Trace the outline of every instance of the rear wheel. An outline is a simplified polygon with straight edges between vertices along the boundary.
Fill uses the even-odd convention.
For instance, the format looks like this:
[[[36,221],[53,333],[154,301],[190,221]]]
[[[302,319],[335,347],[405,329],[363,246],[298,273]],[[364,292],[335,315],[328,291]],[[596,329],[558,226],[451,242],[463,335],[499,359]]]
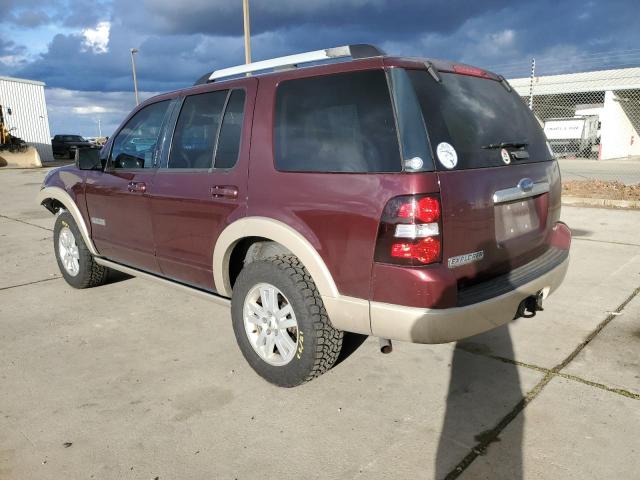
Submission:
[[[232,306],[233,327],[238,344],[245,358],[254,370],[268,381],[279,386],[292,387],[306,382],[329,370],[337,360],[342,345],[343,333],[331,326],[321,298],[311,277],[299,260],[294,255],[279,255],[268,259],[249,263],[240,273],[233,289]]]
[[[84,242],[73,217],[69,212],[63,212],[57,216],[54,228],[54,248],[58,265],[61,272],[68,284],[75,288],[87,288],[101,285],[106,282],[108,274],[107,268],[97,264]]]

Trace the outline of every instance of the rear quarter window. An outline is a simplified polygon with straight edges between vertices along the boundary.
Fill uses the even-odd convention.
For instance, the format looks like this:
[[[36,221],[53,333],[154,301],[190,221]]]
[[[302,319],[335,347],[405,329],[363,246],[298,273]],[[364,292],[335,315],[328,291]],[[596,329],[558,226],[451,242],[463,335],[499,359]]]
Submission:
[[[276,169],[283,171],[334,172],[401,172],[401,165],[398,141],[389,90],[384,70],[353,72],[285,81],[277,88],[274,139]]]
[[[507,151],[523,150],[529,155],[526,159],[513,159],[510,165],[552,160],[546,145],[546,138],[537,120],[514,90],[510,92],[499,82],[489,79],[450,73],[440,73],[442,81],[437,83],[426,71],[408,70],[408,74],[416,92],[423,114],[434,154],[436,167],[440,170],[447,170],[438,159],[438,145],[445,142],[453,146],[457,155],[457,164],[454,169],[466,169],[505,166],[501,156],[501,148],[485,148],[491,144],[507,142],[527,144],[519,148],[507,147]]]

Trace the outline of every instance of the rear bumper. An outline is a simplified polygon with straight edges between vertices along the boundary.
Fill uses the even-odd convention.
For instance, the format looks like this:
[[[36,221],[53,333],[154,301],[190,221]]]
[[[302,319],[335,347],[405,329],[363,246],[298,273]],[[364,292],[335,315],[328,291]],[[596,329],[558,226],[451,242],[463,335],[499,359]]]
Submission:
[[[513,319],[519,305],[524,299],[542,290],[545,299],[562,283],[569,265],[568,256],[564,261],[540,276],[504,294],[476,303],[465,306],[445,309],[429,309],[410,307],[379,302],[370,302],[371,331],[374,336],[417,343],[443,343],[455,341],[487,331],[507,323]]]

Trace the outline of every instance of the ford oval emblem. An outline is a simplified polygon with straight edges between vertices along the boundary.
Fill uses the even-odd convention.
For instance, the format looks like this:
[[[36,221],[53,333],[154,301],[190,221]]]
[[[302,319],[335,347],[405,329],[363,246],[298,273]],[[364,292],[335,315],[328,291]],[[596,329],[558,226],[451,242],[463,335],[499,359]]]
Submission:
[[[528,192],[532,190],[534,185],[534,183],[532,179],[528,178],[524,178],[519,181],[518,186],[523,192]]]

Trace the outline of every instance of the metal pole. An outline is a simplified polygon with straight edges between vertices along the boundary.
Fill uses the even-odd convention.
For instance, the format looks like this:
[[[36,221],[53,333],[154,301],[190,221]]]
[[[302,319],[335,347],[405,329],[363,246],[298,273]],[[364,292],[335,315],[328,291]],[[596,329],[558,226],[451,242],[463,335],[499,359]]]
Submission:
[[[247,64],[251,63],[251,55],[250,32],[250,28],[249,5],[249,0],[243,0],[243,11],[244,33],[245,55],[245,63]]]
[[[529,106],[530,110],[533,110],[533,88],[535,73],[535,58],[532,58],[531,63],[531,73],[530,80],[529,101]]]
[[[136,105],[139,105],[139,101],[138,88],[137,82],[136,69],[134,56],[137,52],[138,54],[138,49],[132,47],[130,51],[131,55],[132,68],[133,76],[134,89],[135,95]]]
[[[99,137],[102,137],[101,126],[101,119],[99,116],[97,120],[98,125],[98,129]]]

